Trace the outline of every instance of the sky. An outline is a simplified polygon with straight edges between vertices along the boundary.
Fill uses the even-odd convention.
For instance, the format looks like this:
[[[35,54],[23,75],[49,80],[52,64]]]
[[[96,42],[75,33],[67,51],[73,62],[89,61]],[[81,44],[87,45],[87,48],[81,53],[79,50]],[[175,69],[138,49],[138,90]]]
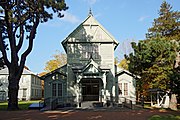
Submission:
[[[145,39],[145,35],[148,29],[152,26],[153,20],[159,16],[158,13],[161,4],[164,0],[66,0],[67,5],[69,9],[63,12],[64,16],[63,18],[57,18],[55,15],[54,19],[47,22],[39,25],[37,33],[34,43],[33,50],[28,57],[26,62],[26,66],[33,72],[38,74],[44,71],[45,64],[48,60],[53,59],[52,55],[56,53],[57,49],[61,52],[65,52],[61,44],[61,43],[79,24],[87,18],[90,7],[93,15],[100,24],[115,37],[119,44],[115,52],[115,56],[117,56],[120,60],[123,59],[124,54],[128,54],[131,51],[129,43],[132,41],[136,41]],[[180,0],[165,0],[170,4],[172,5],[174,11],[180,11]]]

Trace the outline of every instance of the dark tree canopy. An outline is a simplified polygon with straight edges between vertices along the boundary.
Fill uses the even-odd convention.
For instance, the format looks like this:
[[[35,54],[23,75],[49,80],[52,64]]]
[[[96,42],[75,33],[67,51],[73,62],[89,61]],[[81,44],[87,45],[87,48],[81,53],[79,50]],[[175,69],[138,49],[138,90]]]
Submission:
[[[9,78],[8,76],[9,83],[8,90],[9,88],[8,94],[9,100],[8,105],[8,109],[18,109],[17,97],[18,93],[19,85],[19,81],[24,68],[26,59],[29,54],[32,50],[33,46],[33,41],[34,41],[37,30],[38,25],[41,23],[47,22],[49,19],[53,19],[53,13],[56,13],[58,17],[63,17],[62,13],[60,12],[67,9],[67,7],[65,1],[66,0],[1,0],[0,3],[0,13],[1,11],[0,18],[0,51],[2,52],[2,56],[5,64],[8,68],[9,72]],[[22,52],[21,50],[25,41],[26,40],[28,41],[28,45],[26,50]],[[10,52],[10,56],[8,56],[7,52]]]
[[[132,42],[132,46],[134,50],[134,52],[126,56],[126,58],[129,62],[128,63],[129,70],[133,73],[141,76],[141,79],[138,84],[141,85],[139,88],[141,91],[146,90],[150,88],[160,88],[165,90],[169,89],[170,80],[170,76],[173,72],[175,59],[176,57],[176,51],[177,45],[164,39],[157,39],[159,40],[154,39],[152,40],[141,41],[137,44]]]

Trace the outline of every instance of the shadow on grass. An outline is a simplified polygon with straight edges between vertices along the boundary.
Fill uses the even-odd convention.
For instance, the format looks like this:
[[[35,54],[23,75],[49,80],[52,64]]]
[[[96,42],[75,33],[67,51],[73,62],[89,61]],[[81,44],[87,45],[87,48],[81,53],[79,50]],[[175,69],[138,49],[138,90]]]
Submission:
[[[35,100],[37,101],[20,101],[19,100],[18,105],[20,109],[21,110],[28,110],[28,107],[33,103],[39,103],[39,100]],[[8,104],[7,102],[2,102],[4,103],[0,103],[0,111],[4,111],[7,110]]]

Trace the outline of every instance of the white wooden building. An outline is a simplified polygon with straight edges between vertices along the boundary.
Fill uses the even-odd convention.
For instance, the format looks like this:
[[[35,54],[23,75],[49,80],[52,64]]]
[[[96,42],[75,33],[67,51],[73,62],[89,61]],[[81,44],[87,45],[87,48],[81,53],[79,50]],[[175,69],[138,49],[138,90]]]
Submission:
[[[87,101],[98,101],[104,104],[108,101],[115,103],[120,102],[120,98],[126,98],[132,100],[134,105],[136,100],[135,90],[136,82],[134,78],[136,77],[126,70],[121,69],[117,68],[114,64],[114,52],[117,47],[119,43],[94,17],[91,12],[90,12],[87,18],[70,34],[61,42],[66,52],[67,56],[67,65],[63,66],[63,68],[56,69],[56,70],[44,76],[43,76],[45,87],[45,99],[51,99],[50,101],[57,99],[64,99],[64,101],[68,101],[69,98],[74,103],[79,107],[80,103]]]
[[[19,83],[18,100],[24,100],[41,99],[42,97],[42,92],[41,83],[41,79],[36,75],[30,71],[26,69],[24,69],[20,80]],[[8,69],[6,68],[0,70],[0,101],[6,101],[8,98]]]

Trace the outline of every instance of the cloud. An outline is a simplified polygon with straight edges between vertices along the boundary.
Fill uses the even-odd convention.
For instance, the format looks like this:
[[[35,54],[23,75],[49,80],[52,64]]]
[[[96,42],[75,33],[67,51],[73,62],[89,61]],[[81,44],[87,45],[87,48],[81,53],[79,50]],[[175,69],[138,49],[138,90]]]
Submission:
[[[151,16],[142,16],[137,20],[141,22],[150,17]]]
[[[97,18],[103,15],[100,13],[98,13],[93,16],[96,18]]]
[[[91,5],[96,3],[96,0],[88,0],[88,3],[91,4]]]
[[[52,27],[58,27],[62,26],[62,21],[67,22],[73,24],[80,23],[81,21],[79,18],[74,15],[72,15],[72,14],[65,11],[64,11],[61,13],[65,16],[61,18],[54,16],[53,20],[49,20],[48,22],[42,24],[42,25]]]
[[[76,16],[72,14],[65,11],[63,12],[64,16],[62,19],[63,20],[67,22],[69,22],[73,24],[81,22],[80,21],[80,19]]]
[[[43,26],[54,27],[58,27],[62,26],[62,23],[60,22],[59,21],[63,18],[55,17],[54,16],[53,20],[49,20],[49,21],[42,24]]]
[[[86,2],[90,5],[92,5],[96,3],[98,1],[96,0],[83,0]]]

